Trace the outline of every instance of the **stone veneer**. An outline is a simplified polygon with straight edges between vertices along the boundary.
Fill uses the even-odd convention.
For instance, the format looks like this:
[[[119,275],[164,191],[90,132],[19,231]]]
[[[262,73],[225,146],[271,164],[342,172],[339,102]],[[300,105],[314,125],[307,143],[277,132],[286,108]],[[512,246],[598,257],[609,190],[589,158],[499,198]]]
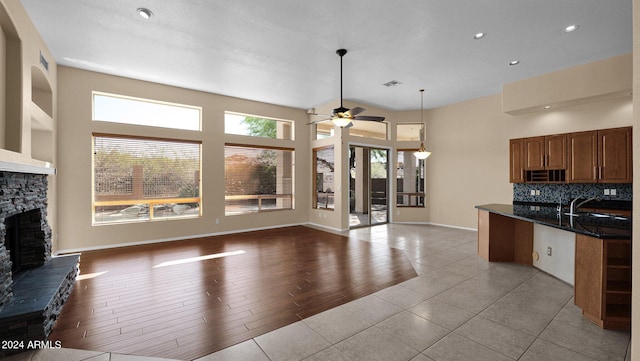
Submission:
[[[0,172],[0,310],[12,296],[11,285],[13,281],[12,277],[10,256],[5,243],[6,230],[5,219],[18,214],[29,212],[29,222],[37,225],[18,226],[23,230],[23,239],[27,242],[21,245],[25,255],[22,259],[24,265],[30,267],[42,265],[51,258],[51,230],[46,219],[48,182],[47,175],[6,172]]]
[[[45,341],[51,331],[64,303],[71,292],[78,273],[79,255],[51,257],[51,229],[47,221],[47,201],[48,179],[46,174],[23,173],[0,171],[0,341],[23,341],[22,345],[27,345],[29,341]],[[18,216],[16,225],[20,246],[19,253],[21,269],[14,275],[12,271],[11,255],[5,242],[7,233],[6,220],[14,216]],[[0,349],[0,358],[26,349],[12,348],[14,349]]]

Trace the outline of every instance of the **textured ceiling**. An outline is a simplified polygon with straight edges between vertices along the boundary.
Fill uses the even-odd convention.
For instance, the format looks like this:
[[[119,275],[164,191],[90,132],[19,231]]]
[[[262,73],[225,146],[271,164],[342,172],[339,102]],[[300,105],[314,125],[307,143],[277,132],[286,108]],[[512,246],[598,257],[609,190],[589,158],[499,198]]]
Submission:
[[[58,64],[193,89],[299,108],[311,108],[339,98],[339,58],[334,51],[342,47],[349,51],[344,58],[344,99],[392,110],[418,109],[420,105],[419,89],[424,88],[425,109],[500,92],[503,84],[545,73],[626,53],[632,52],[632,0],[328,0],[170,0],[21,0],[54,56]],[[146,21],[135,12],[138,7],[148,7],[154,14]],[[565,34],[562,29],[569,24],[580,24],[577,31]],[[481,40],[472,39],[477,31],[488,34]],[[382,84],[394,80],[401,83],[387,88]],[[520,65],[508,66],[509,60],[520,60]]]

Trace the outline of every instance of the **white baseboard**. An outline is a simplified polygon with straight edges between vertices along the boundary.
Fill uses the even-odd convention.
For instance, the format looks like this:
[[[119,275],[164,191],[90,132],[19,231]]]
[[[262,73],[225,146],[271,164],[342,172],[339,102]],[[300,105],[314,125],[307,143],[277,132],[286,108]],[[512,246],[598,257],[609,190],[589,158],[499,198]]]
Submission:
[[[194,235],[188,235],[177,237],[131,242],[97,246],[81,248],[66,249],[58,250],[54,255],[59,255],[89,251],[125,247],[150,244],[192,239],[207,237],[224,235],[241,233],[255,231],[264,230],[294,226],[307,225],[306,223],[297,223],[295,224],[288,224],[265,227],[261,227],[236,230]]]

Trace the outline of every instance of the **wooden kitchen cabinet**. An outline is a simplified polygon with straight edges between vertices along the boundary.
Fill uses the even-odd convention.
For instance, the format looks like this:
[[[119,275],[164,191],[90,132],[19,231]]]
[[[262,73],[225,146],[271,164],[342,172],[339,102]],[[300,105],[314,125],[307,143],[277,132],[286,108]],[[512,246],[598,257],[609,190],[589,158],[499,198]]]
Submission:
[[[598,161],[599,171],[598,178],[599,182],[608,183],[632,183],[632,127],[598,130]]]
[[[574,303],[582,309],[583,316],[604,329],[629,329],[631,324],[631,240],[602,239],[576,234]]]
[[[540,137],[524,138],[525,168],[527,170],[566,169],[567,163],[567,139],[566,134],[561,134],[557,135],[553,135]]]
[[[632,148],[631,127],[625,127],[593,131],[571,133],[567,135],[569,159],[567,180],[571,183],[632,183]]]
[[[510,164],[510,183],[522,183],[525,181],[524,162],[524,152],[523,148],[524,144],[523,139],[511,139],[509,144]]]

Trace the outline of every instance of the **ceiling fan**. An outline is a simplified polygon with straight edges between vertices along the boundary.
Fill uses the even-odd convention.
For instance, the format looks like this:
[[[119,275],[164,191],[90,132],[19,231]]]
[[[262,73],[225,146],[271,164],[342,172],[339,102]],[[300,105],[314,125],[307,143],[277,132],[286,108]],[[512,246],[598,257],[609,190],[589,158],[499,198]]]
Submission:
[[[360,107],[355,107],[352,109],[345,108],[343,104],[342,83],[343,85],[342,63],[342,59],[347,52],[347,49],[339,49],[335,52],[340,56],[340,107],[334,109],[331,115],[316,114],[314,110],[307,112],[312,115],[324,116],[329,118],[313,121],[307,124],[316,124],[330,120],[334,122],[335,125],[342,127],[350,127],[353,125],[352,120],[368,121],[381,122],[385,120],[385,118],[380,116],[375,116],[357,115],[367,110]]]

